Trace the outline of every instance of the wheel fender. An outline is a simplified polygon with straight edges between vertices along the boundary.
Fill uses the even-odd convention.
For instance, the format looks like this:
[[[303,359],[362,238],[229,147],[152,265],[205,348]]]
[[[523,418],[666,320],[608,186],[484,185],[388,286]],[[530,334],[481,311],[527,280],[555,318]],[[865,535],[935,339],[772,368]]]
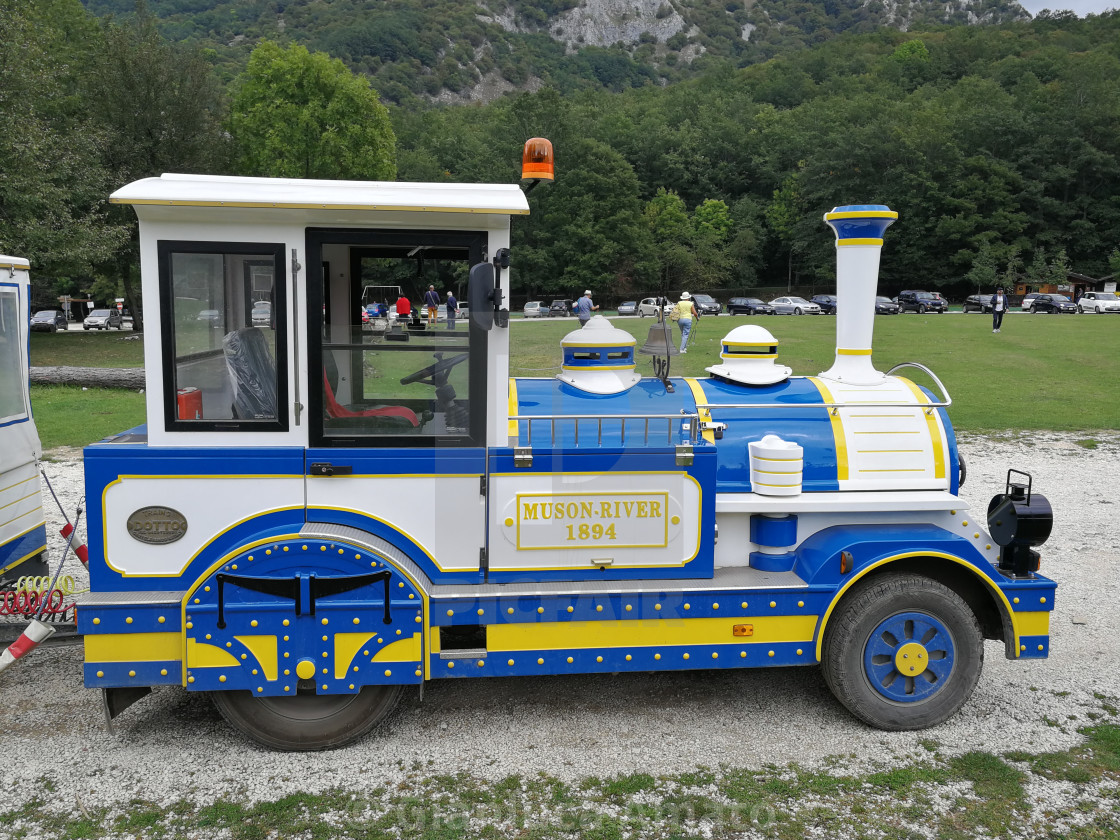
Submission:
[[[838,604],[855,584],[877,573],[904,568],[939,579],[945,575],[935,572],[935,567],[952,568],[960,580],[979,588],[990,602],[996,613],[1009,658],[1017,656],[1019,640],[1011,615],[1012,607],[1007,596],[995,582],[996,570],[969,541],[933,524],[877,526],[870,525],[840,526],[824,529],[803,542],[797,550],[798,558],[795,568],[796,573],[811,586],[836,587],[817,623],[815,637],[815,655],[819,662],[827,624]],[[851,554],[853,566],[851,571],[840,574],[843,552]],[[969,600],[975,612],[978,605]]]
[[[258,696],[294,696],[299,680],[314,680],[319,694],[352,694],[367,685],[396,685],[422,682],[425,672],[430,582],[402,552],[375,536],[345,527],[311,528],[296,533],[254,541],[228,553],[196,579],[183,598],[185,684],[188,690],[247,690]]]

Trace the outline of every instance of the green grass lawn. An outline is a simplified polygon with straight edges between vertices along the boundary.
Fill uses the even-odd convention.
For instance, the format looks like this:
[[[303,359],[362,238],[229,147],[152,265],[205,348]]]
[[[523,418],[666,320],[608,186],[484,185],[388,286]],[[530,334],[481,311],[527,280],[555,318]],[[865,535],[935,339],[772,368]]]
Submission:
[[[1010,429],[1085,431],[1120,428],[1120,378],[1114,374],[1120,345],[1120,318],[1089,316],[1008,315],[999,336],[991,333],[991,317],[975,313],[968,315],[905,315],[876,317],[874,365],[882,371],[902,362],[918,362],[932,369],[946,385],[954,404],[949,413],[957,430],[979,432]],[[814,375],[832,366],[835,340],[835,318],[829,316],[725,317],[700,319],[688,355],[672,359],[672,375],[706,376],[704,368],[719,362],[720,339],[738,324],[757,323],[771,331],[778,340],[780,361],[801,375]],[[45,446],[82,445],[144,422],[144,396],[126,392],[34,387],[32,396],[37,422]],[[115,367],[143,366],[143,342],[119,340],[130,333],[33,334],[31,364]],[[578,326],[572,317],[511,325],[511,376],[549,376],[559,371],[561,338]],[[640,348],[644,344],[653,319],[615,319],[612,323],[634,335]],[[650,357],[639,356],[639,372],[652,376]],[[919,371],[905,372],[921,384],[931,385]]]
[[[30,361],[32,366],[69,366],[131,368],[142,367],[144,363],[143,339],[130,331],[107,330],[103,331],[92,330],[88,331],[68,331],[64,333],[33,332],[30,337]]]
[[[1097,316],[1008,315],[998,336],[992,333],[990,315],[909,315],[876,317],[873,362],[880,371],[903,362],[917,362],[931,369],[945,385],[954,403],[949,413],[956,429],[978,432],[1009,429],[1036,430],[1087,430],[1120,428],[1120,379],[1115,374],[1120,343],[1120,318]],[[779,362],[791,367],[795,375],[816,375],[832,366],[835,344],[835,318],[831,316],[725,316],[699,319],[688,355],[672,358],[672,376],[708,376],[703,368],[719,363],[720,339],[738,324],[762,324],[779,341]],[[578,325],[574,319],[552,320],[512,327],[511,376],[547,376],[560,370],[559,340]],[[615,319],[612,324],[633,334],[641,348],[654,321],[647,319]],[[650,357],[639,356],[638,372],[652,376]],[[922,385],[933,386],[919,371],[901,372]]]

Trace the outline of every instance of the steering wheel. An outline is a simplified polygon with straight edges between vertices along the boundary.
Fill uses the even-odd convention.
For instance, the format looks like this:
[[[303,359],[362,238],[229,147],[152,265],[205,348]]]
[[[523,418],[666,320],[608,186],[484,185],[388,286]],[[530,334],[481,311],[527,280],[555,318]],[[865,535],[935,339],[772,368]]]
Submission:
[[[424,382],[430,379],[432,385],[439,384],[435,382],[437,377],[444,376],[455,366],[468,358],[469,353],[462,353],[445,359],[441,359],[423,369],[400,379],[400,384],[410,384],[418,382]]]

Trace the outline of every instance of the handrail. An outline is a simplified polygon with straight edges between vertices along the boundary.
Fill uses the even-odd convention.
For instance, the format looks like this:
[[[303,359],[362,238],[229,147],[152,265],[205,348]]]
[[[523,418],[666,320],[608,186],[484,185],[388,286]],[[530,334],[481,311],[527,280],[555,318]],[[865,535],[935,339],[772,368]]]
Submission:
[[[945,387],[938,377],[927,367],[919,363],[913,362],[904,362],[896,365],[887,371],[887,376],[892,375],[901,368],[911,367],[920,370],[929,376],[938,387],[943,398],[943,402],[939,403],[928,403],[933,407],[947,407],[951,405],[952,401]]]
[[[682,410],[679,414],[611,414],[519,415],[509,415],[508,421],[527,421],[527,439],[532,444],[532,426],[534,421],[548,421],[550,425],[550,442],[555,445],[556,438],[556,425],[558,421],[574,421],[575,437],[575,445],[579,444],[579,420],[597,420],[597,446],[602,444],[603,420],[621,420],[620,430],[621,442],[626,443],[626,421],[644,422],[643,444],[648,445],[650,436],[650,420],[666,420],[665,434],[667,443],[672,443],[674,431],[673,421],[689,421],[685,427],[689,434],[689,443],[697,443],[700,420],[698,413],[689,413]],[[521,439],[520,429],[517,440]]]

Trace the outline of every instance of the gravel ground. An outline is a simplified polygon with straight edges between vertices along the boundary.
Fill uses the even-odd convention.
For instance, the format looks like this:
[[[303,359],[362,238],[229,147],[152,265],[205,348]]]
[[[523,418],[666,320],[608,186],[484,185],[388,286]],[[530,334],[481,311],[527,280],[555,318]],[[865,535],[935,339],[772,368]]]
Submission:
[[[961,439],[970,474],[963,494],[976,511],[1003,488],[1007,468],[1027,470],[1055,508],[1055,529],[1043,552],[1043,572],[1059,581],[1049,660],[1019,663],[1004,660],[1002,643],[987,642],[984,672],[971,701],[948,723],[919,733],[883,733],[860,724],[833,699],[816,668],[431,682],[421,702],[414,692],[373,736],[344,750],[295,757],[258,748],[231,731],[205,698],[176,688],[161,688],[117,718],[115,735],[105,731],[98,693],[82,688],[80,647],[39,649],[0,676],[0,755],[34,760],[5,762],[0,772],[5,808],[20,807],[50,785],[55,802],[118,808],[137,798],[165,806],[181,799],[205,804],[227,796],[246,802],[275,799],[290,793],[367,788],[372,781],[391,787],[431,761],[441,774],[468,773],[484,781],[545,772],[565,781],[632,773],[667,774],[723,765],[748,769],[790,764],[857,772],[928,760],[930,738],[948,758],[976,750],[1042,752],[1067,749],[1082,742],[1076,728],[1089,722],[1087,714],[1120,696],[1120,647],[1115,638],[1120,606],[1109,593],[1110,573],[1120,562],[1120,512],[1111,496],[1120,468],[1120,432],[1087,434],[1015,434]],[[82,492],[80,452],[56,452],[47,470],[64,504],[73,511]]]

